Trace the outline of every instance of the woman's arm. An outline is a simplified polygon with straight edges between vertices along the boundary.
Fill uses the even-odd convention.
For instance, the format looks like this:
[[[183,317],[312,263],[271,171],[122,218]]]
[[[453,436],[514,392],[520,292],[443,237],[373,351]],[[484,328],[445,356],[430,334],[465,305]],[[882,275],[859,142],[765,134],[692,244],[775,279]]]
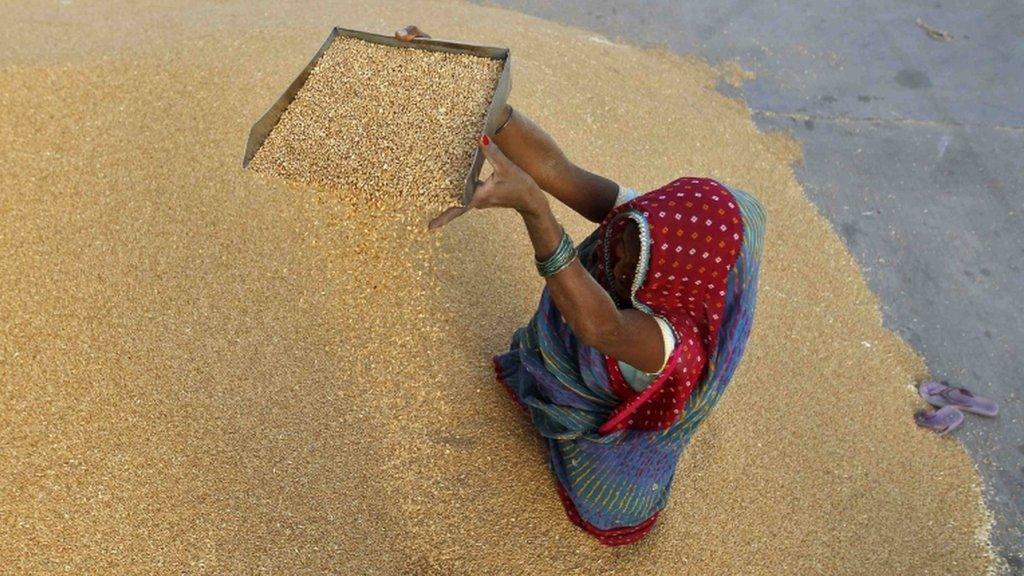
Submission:
[[[619,310],[605,290],[597,283],[578,261],[574,260],[568,267],[553,275],[546,277],[547,286],[556,306],[577,337],[584,343],[597,349],[607,355],[647,372],[657,372],[664,364],[664,348],[662,332],[657,322],[652,316],[636,310]],[[476,208],[497,207],[513,207],[520,213],[527,228],[538,261],[544,261],[553,255],[561,239],[562,229],[551,210],[546,197],[534,180],[514,163],[488,137],[482,136],[481,148],[494,169],[493,175],[478,188],[471,205]]]
[[[495,138],[497,144],[486,135],[480,137],[480,147],[495,171],[488,180],[478,186],[468,206],[450,208],[433,220],[429,226],[436,229],[471,208],[506,207],[516,209],[523,218],[538,261],[546,260],[553,255],[561,239],[562,229],[551,210],[543,189],[591,221],[600,222],[613,207],[619,188],[614,182],[584,170],[570,162],[551,137],[526,117],[506,106],[504,114],[514,114]],[[575,259],[569,266],[545,279],[554,303],[577,337],[584,343],[615,359],[647,372],[655,372],[664,365],[664,345],[660,327],[653,317],[636,310],[619,310],[606,292]],[[395,32],[396,37],[405,41],[428,36],[413,25]]]
[[[507,124],[493,137],[507,157],[532,177],[541,188],[592,222],[600,222],[614,206],[618,193],[618,185],[613,181],[585,170],[570,161],[552,138],[539,126],[523,114],[506,105],[502,118],[509,117]]]

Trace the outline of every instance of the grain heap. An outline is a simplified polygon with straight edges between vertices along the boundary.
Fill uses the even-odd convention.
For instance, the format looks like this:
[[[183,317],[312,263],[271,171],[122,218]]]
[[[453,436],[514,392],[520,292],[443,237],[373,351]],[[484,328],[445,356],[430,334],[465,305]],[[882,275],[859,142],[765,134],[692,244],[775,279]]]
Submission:
[[[928,374],[919,357],[881,322],[878,304],[842,242],[804,196],[778,140],[759,133],[745,105],[714,90],[720,76],[699,60],[609,43],[592,34],[506,11],[458,3],[339,0],[287,11],[271,0],[234,3],[182,0],[167,10],[152,2],[67,3],[59,8],[64,35],[39,35],[39,23],[55,18],[50,2],[8,2],[0,55],[0,110],[18,110],[0,122],[0,476],[0,574],[323,574],[413,575],[484,574],[632,575],[981,574],[992,564],[986,546],[986,519],[972,463],[956,443],[915,427],[909,415],[921,404],[908,385]],[[322,35],[324,21],[375,30],[416,21],[438,35],[511,46],[517,57],[515,105],[549,131],[579,163],[626,184],[651,188],[681,174],[707,174],[758,194],[770,213],[755,330],[735,380],[682,459],[668,508],[648,540],[624,549],[606,549],[566,521],[536,434],[495,383],[489,359],[535,309],[541,285],[521,221],[512,211],[484,210],[459,218],[437,235],[411,234],[393,212],[371,213],[336,190],[294,186],[240,169],[237,159],[250,125]],[[556,204],[557,215],[575,239],[594,227]]]
[[[396,201],[436,211],[459,202],[475,148],[476,137],[483,129],[485,115],[503,66],[500,61],[474,56],[385,46],[347,37],[339,37],[330,45],[250,165],[257,171],[277,174],[302,183],[356,192],[361,199],[382,208],[396,208]]]

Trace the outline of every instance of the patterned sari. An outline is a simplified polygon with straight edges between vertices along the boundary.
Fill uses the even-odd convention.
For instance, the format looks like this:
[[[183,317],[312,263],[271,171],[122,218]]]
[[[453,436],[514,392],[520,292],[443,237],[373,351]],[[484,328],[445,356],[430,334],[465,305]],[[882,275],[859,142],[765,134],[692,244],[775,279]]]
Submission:
[[[496,376],[547,442],[549,461],[568,518],[607,546],[637,542],[650,531],[668,500],[676,466],[687,443],[722,394],[740,360],[752,323],[765,221],[764,210],[754,197],[708,179],[682,178],[613,209],[596,231],[579,246],[580,260],[597,281],[617,300],[610,273],[614,266],[613,247],[628,219],[637,223],[641,238],[641,255],[631,291],[631,303],[617,302],[668,320],[677,339],[664,369],[647,388],[637,393],[624,383],[617,361],[578,341],[545,289],[537,311],[530,323],[514,332],[509,351],[494,358]]]

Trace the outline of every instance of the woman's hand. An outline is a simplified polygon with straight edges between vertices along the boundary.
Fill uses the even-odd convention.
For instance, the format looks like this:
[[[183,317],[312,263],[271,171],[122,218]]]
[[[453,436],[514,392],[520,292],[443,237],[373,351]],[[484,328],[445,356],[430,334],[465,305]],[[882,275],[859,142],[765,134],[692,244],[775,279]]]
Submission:
[[[428,227],[433,230],[442,226],[473,208],[490,208],[494,207],[513,208],[525,216],[539,213],[548,207],[546,197],[533,178],[506,157],[494,142],[486,134],[481,136],[478,142],[485,157],[493,169],[491,176],[484,182],[478,182],[471,200],[466,206],[458,206],[447,209],[429,223]]]
[[[417,38],[431,38],[430,35],[422,31],[415,25],[410,25],[398,30],[394,33],[396,39],[403,41],[411,41]]]

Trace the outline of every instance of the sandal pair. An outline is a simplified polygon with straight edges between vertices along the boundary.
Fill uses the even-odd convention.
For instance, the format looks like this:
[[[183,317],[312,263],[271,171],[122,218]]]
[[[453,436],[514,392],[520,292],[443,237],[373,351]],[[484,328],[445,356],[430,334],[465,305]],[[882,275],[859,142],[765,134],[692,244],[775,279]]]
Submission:
[[[920,396],[927,402],[939,409],[934,411],[922,410],[914,414],[915,422],[920,426],[935,430],[940,436],[948,433],[960,426],[964,420],[964,411],[988,417],[995,417],[998,412],[998,405],[992,400],[975,395],[967,389],[959,387],[952,387],[943,382],[930,381],[921,384],[918,389]]]

